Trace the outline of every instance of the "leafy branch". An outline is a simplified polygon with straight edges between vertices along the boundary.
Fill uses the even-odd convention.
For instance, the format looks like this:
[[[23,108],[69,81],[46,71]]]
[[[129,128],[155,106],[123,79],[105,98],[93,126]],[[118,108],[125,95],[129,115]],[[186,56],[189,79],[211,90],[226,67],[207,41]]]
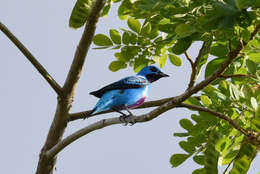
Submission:
[[[246,136],[250,136],[249,132],[240,126],[234,121],[229,117],[226,115],[219,112],[215,111],[214,110],[199,106],[193,105],[182,103],[177,106],[179,107],[183,107],[194,110],[200,111],[207,112],[221,119],[223,119],[227,121],[231,125]]]
[[[166,103],[146,114],[138,116],[131,116],[127,118],[126,119],[127,122],[136,123],[141,123],[149,121],[154,118],[167,111],[176,107],[183,107],[194,110],[207,112],[219,118],[227,121],[235,128],[248,137],[252,139],[254,139],[254,141],[259,141],[254,134],[251,133],[240,126],[234,121],[229,117],[223,114],[210,109],[194,105],[187,104],[183,103],[176,104],[172,102],[170,103]],[[57,144],[46,153],[46,158],[52,158],[67,146],[81,137],[90,133],[96,130],[116,124],[122,124],[122,122],[119,117],[113,117],[115,118],[103,119],[85,127],[68,136]]]
[[[243,47],[240,41],[237,47],[234,51],[229,52],[227,60],[223,63],[220,66],[214,73],[207,78],[196,85],[192,87],[187,90],[182,94],[178,96],[161,100],[150,102],[147,106],[153,106],[161,102],[163,103],[160,106],[153,110],[145,114],[138,116],[132,116],[127,118],[127,121],[136,123],[140,122],[146,122],[151,120],[157,117],[163,113],[167,111],[176,107],[184,107],[201,111],[208,112],[218,117],[227,121],[235,128],[247,136],[252,137],[253,134],[248,132],[243,128],[238,125],[232,120],[227,116],[221,113],[219,113],[213,110],[197,106],[190,105],[181,103],[195,93],[199,91],[218,78],[226,69],[239,54]],[[74,133],[61,141],[45,153],[45,158],[52,158],[68,145],[76,140],[81,137],[95,130],[103,128],[111,125],[118,124],[122,123],[119,117],[115,117],[108,119],[103,119],[84,128]],[[69,115],[71,120],[78,118],[81,116],[79,113]],[[256,35],[256,30],[258,31],[260,27],[260,23],[255,29],[252,35]],[[250,38],[254,39],[254,36]]]

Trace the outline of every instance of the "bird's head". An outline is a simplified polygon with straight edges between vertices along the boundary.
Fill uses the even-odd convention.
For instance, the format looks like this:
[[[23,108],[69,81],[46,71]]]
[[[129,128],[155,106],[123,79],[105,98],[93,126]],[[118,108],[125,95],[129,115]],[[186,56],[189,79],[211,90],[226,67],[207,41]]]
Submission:
[[[168,77],[170,76],[166,74],[161,71],[158,67],[154,66],[147,66],[145,67],[139,71],[138,75],[140,75],[146,77],[149,82],[151,83],[158,80],[159,79],[163,77]]]

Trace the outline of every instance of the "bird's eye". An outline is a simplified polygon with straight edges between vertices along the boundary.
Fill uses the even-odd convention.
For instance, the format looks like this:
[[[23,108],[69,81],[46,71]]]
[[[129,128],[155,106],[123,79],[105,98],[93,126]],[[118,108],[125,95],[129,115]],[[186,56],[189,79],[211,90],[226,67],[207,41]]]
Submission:
[[[157,69],[155,67],[151,67],[150,70],[153,72],[157,72]]]

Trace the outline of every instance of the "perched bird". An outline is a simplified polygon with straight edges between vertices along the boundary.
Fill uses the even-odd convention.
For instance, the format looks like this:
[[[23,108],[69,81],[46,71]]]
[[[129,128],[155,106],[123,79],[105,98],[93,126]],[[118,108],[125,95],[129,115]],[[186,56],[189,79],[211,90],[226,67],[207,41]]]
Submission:
[[[135,108],[143,104],[145,100],[148,96],[150,89],[150,83],[154,82],[163,77],[167,77],[170,76],[161,71],[158,67],[154,66],[147,66],[142,69],[136,76],[130,76],[108,85],[96,91],[90,92],[90,94],[100,98],[94,108],[86,117],[87,118],[94,114],[104,111],[111,110],[121,113],[123,117],[131,116],[132,114],[129,109]],[[128,115],[124,114],[121,110],[125,110],[130,114]]]

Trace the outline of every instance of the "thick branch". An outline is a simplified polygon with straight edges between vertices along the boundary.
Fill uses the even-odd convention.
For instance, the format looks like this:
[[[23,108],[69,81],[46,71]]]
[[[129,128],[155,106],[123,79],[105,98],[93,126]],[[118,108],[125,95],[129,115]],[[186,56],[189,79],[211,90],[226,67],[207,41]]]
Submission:
[[[62,96],[62,91],[60,86],[59,85],[45,69],[37,60],[31,53],[9,30],[5,25],[0,22],[0,30],[13,42],[16,46],[24,55],[32,64],[45,79],[47,81],[57,94],[57,95]]]
[[[215,111],[211,109],[206,108],[194,105],[184,104],[186,103],[182,103],[177,106],[178,107],[183,107],[199,111],[207,112],[221,119],[223,119],[229,122],[229,124],[230,124],[236,129],[242,133],[247,136],[249,135],[248,131],[243,128],[240,126],[234,121],[229,117],[221,113]]]
[[[74,56],[73,62],[72,63],[63,88],[64,89],[66,93],[73,93],[74,90],[78,81],[79,80],[83,65],[84,64],[86,55],[90,46],[92,42],[92,38],[93,38],[96,27],[96,24],[98,20],[100,13],[104,6],[106,2],[106,0],[97,0],[88,18],[88,21],[86,25],[85,29],[78,46]]]
[[[54,170],[56,161],[56,156],[53,156],[53,158],[46,158],[46,152],[54,147],[57,143],[61,141],[63,135],[67,124],[67,117],[73,101],[75,88],[81,73],[87,52],[92,41],[93,36],[96,28],[96,24],[106,1],[107,0],[96,0],[96,2],[92,9],[87,21],[84,31],[79,44],[76,51],[71,67],[64,85],[63,90],[64,95],[58,98],[58,104],[54,119],[50,128],[48,134],[46,141],[42,149],[36,172],[38,174],[52,174]]]

